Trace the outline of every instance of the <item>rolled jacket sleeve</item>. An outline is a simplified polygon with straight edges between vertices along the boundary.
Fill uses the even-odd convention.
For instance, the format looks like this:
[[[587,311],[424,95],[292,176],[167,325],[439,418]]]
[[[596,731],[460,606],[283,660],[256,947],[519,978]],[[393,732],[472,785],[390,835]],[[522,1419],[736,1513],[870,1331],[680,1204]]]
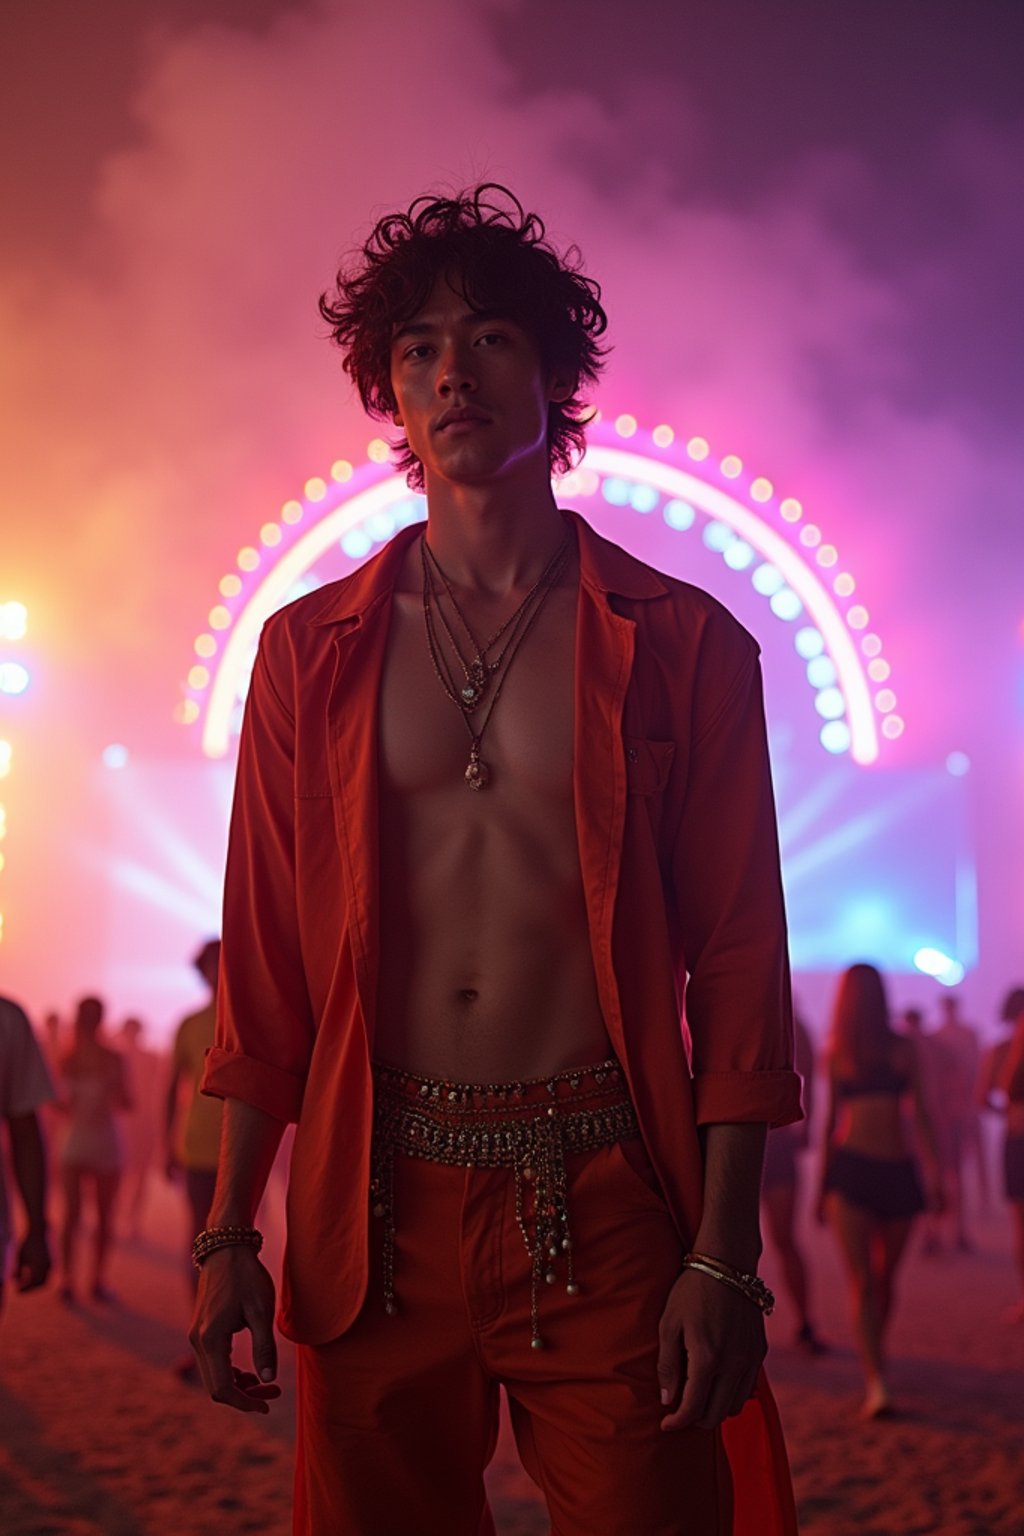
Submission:
[[[300,943],[295,880],[295,720],[284,696],[292,690],[285,642],[274,657],[273,619],[261,637],[243,721],[227,858],[216,1043],[208,1054],[201,1091],[215,1096],[241,1099],[285,1121],[298,1119],[314,1036],[313,1019]],[[287,679],[285,687],[272,675],[272,668]]]
[[[762,1121],[776,1126],[801,1119],[799,1075],[793,1070],[793,1024],[784,904],[757,645],[742,628],[723,616],[724,633],[716,637],[699,672],[693,707],[693,733],[683,803],[673,845],[673,872],[686,972],[685,1017],[691,1045],[697,1123]]]

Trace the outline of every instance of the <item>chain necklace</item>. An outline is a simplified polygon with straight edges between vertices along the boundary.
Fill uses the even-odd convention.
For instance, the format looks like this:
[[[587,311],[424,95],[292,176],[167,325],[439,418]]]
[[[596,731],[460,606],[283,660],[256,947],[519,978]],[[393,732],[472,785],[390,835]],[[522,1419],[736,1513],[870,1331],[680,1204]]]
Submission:
[[[441,679],[454,703],[467,711],[473,711],[482,700],[491,677],[498,672],[533,602],[541,588],[551,583],[557,568],[560,575],[568,547],[568,536],[552,557],[520,604],[482,645],[476,638],[459,604],[450,581],[424,537],[420,543],[425,593],[429,590],[452,650],[461,668],[465,681],[456,691],[449,669],[445,667],[450,687]],[[460,625],[471,646],[470,659],[466,659],[446,614],[434,581],[434,574],[439,577]],[[431,608],[425,604],[426,621],[437,649],[442,652]],[[510,632],[505,645],[495,658],[488,660],[488,654],[506,632]]]
[[[469,787],[478,792],[490,782],[490,767],[481,758],[482,741],[516,654],[536,621],[551,591],[563,574],[568,560],[570,540],[568,535],[523,601],[482,647],[476,639],[459,605],[448,580],[432,553],[427,550],[425,537],[420,541],[423,572],[423,604],[427,645],[436,676],[447,696],[458,708],[471,738],[470,759],[464,775]],[[473,659],[467,663],[445,615],[432,579],[428,558],[437,569],[458,619],[473,647]],[[466,687],[458,687],[444,654],[433,613],[434,606],[440,615],[443,627],[466,678]],[[480,701],[482,691],[492,676],[497,676],[497,684],[479,728],[475,727],[469,717]],[[487,663],[487,653],[506,631],[509,637],[496,660]]]

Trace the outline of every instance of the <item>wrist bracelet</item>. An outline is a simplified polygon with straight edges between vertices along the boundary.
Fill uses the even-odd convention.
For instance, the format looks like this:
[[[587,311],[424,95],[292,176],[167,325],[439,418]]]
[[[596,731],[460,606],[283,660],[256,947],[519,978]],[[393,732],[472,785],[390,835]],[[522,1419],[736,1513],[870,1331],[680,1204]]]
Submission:
[[[682,1263],[683,1270],[692,1269],[708,1275],[742,1294],[760,1310],[764,1316],[771,1316],[775,1306],[774,1294],[760,1277],[736,1269],[715,1258],[695,1252],[685,1254]]]
[[[196,1269],[200,1269],[209,1255],[221,1248],[240,1245],[251,1247],[257,1255],[263,1246],[263,1235],[255,1227],[229,1225],[206,1228],[195,1237],[191,1248],[192,1261]]]

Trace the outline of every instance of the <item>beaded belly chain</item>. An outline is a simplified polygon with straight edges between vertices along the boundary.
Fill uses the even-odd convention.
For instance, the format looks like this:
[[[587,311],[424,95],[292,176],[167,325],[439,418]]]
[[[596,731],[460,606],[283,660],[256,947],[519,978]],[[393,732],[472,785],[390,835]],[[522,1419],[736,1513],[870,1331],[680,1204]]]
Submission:
[[[510,1084],[465,1084],[425,1078],[380,1065],[374,1066],[374,1123],[371,1162],[371,1210],[382,1229],[383,1303],[389,1316],[397,1312],[395,1273],[396,1218],[394,1172],[395,1155],[414,1157],[447,1166],[488,1169],[509,1168],[513,1173],[515,1218],[531,1262],[531,1347],[537,1351],[545,1346],[539,1330],[539,1296],[541,1284],[556,1285],[561,1265],[567,1295],[578,1296],[569,1208],[566,1156],[593,1150],[639,1135],[639,1126],[618,1063],[613,1059],[594,1066]]]

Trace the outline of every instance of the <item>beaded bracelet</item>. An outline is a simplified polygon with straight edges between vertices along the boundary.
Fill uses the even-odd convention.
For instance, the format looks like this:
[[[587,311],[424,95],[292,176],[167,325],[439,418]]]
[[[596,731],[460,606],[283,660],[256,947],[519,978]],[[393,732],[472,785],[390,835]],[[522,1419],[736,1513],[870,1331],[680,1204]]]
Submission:
[[[774,1311],[775,1295],[760,1277],[736,1269],[715,1258],[700,1253],[690,1252],[683,1257],[682,1268],[696,1270],[720,1281],[743,1295],[757,1307],[764,1316],[770,1316]]]
[[[203,1230],[194,1239],[191,1252],[193,1265],[199,1270],[210,1254],[224,1247],[237,1245],[250,1246],[257,1255],[263,1245],[263,1234],[253,1227],[228,1225],[211,1227]]]

